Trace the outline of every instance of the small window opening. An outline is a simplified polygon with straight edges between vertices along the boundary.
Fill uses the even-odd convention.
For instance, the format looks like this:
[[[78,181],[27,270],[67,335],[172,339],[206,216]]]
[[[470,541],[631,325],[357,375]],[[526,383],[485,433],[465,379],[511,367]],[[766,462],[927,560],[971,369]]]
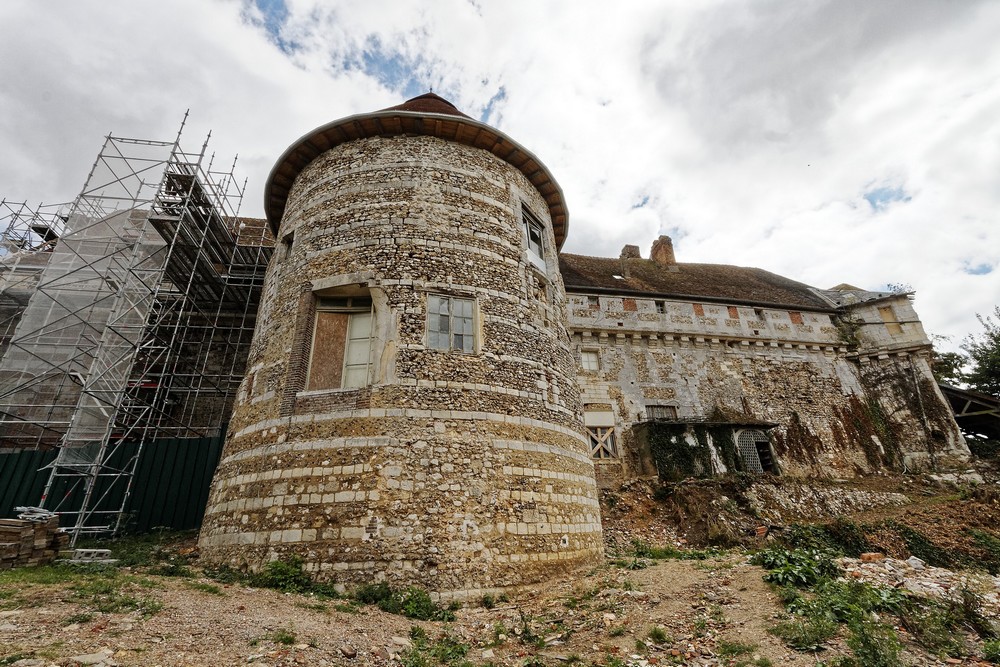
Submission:
[[[522,204],[522,218],[529,251],[533,253],[540,259],[544,259],[544,227],[540,221]]]
[[[585,350],[581,352],[581,366],[583,370],[595,372],[600,369],[599,353],[597,351],[589,350]]]
[[[655,311],[660,314],[666,314],[666,306],[665,301],[657,300],[654,303]]]

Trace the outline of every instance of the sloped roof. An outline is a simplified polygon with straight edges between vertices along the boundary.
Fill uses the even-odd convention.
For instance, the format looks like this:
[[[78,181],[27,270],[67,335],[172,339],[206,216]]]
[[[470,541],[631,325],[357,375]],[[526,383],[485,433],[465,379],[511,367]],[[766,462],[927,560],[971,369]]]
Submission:
[[[809,286],[761,269],[717,264],[679,263],[664,266],[648,259],[626,259],[593,257],[569,254],[559,254],[560,270],[567,290],[581,292],[590,290],[716,301],[736,304],[781,306],[813,310],[832,311],[832,307]]]

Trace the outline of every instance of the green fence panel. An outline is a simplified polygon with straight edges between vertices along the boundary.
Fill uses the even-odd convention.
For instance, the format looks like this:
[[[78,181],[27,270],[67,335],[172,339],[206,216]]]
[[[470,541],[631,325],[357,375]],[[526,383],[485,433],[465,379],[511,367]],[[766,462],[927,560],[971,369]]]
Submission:
[[[221,455],[224,437],[156,440],[145,445],[139,457],[131,484],[131,492],[125,511],[127,516],[126,530],[145,533],[153,528],[192,529],[200,526],[207,501],[212,477]],[[42,467],[54,460],[56,453],[52,451],[25,450],[20,452],[0,453],[0,518],[13,517],[15,506],[38,505],[50,472]],[[84,491],[81,481],[67,478],[54,485],[45,507],[59,511],[77,511],[82,504]],[[118,510],[128,489],[127,480],[102,479],[95,487],[92,497],[92,507],[99,510]],[[135,453],[135,445],[119,447],[107,460],[108,467],[123,468]]]

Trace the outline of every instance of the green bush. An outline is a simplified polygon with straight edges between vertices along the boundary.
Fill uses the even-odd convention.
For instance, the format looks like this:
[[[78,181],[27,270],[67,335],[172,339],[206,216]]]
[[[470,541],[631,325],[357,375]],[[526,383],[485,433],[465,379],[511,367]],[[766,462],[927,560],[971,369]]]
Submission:
[[[838,576],[841,570],[833,560],[833,554],[829,551],[798,549],[793,550],[779,549],[770,549],[756,553],[750,561],[770,571],[764,576],[765,581],[781,586],[792,586],[802,588],[812,587],[821,581]]]
[[[385,583],[363,585],[355,590],[353,595],[355,599],[364,604],[374,604],[384,611],[401,615],[419,620],[437,620],[448,621],[455,620],[454,612],[436,605],[425,590],[415,587],[411,587],[401,590],[394,589]]]
[[[313,585],[312,578],[302,570],[302,560],[297,555],[285,560],[277,560],[271,561],[265,566],[264,570],[253,578],[253,583],[260,587],[271,588],[291,593],[302,593],[308,591]]]

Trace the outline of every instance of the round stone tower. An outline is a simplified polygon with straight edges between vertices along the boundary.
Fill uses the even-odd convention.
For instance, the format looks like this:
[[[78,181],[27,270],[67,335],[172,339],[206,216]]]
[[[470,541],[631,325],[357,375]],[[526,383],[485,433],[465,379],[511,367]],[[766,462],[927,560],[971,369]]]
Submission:
[[[279,160],[267,182],[264,203],[277,246],[267,273],[252,350],[207,509],[200,544],[205,560],[254,569],[272,559],[298,555],[318,578],[349,586],[383,580],[395,585],[420,585],[449,598],[470,597],[538,581],[596,560],[603,551],[597,494],[565,321],[565,293],[555,257],[568,229],[563,193],[539,159],[501,132],[466,116],[437,95],[426,94],[393,108],[332,122],[299,139]]]

